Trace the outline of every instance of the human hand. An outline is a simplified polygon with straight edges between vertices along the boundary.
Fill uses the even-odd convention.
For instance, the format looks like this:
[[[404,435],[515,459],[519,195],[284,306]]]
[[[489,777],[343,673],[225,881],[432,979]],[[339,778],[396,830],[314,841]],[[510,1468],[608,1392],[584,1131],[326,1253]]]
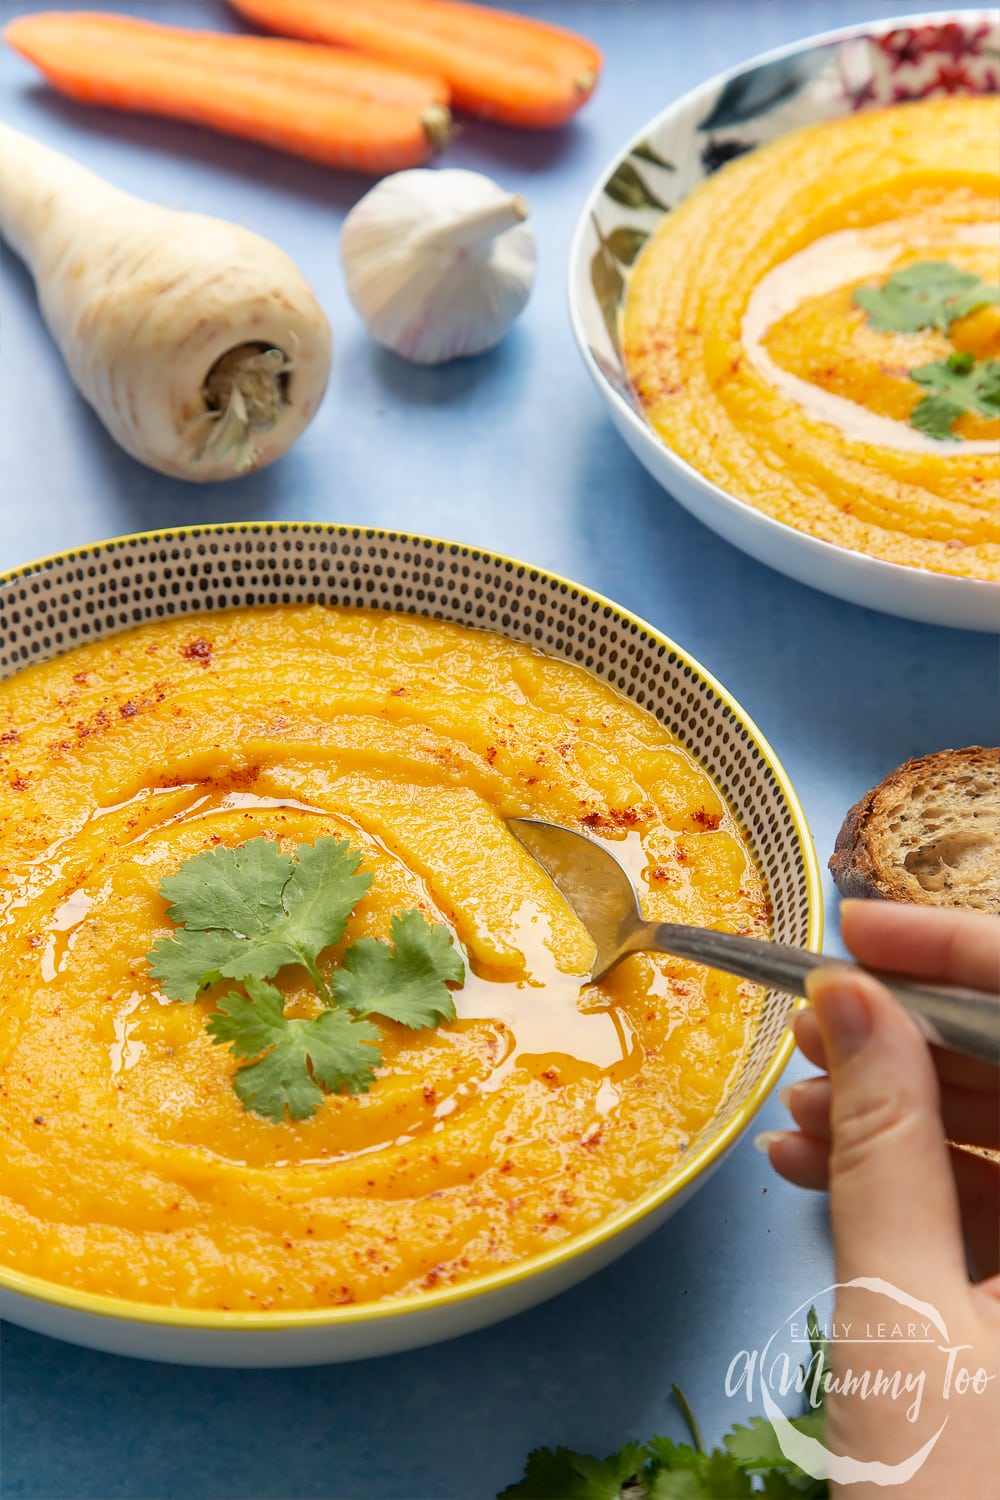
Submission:
[[[832,964],[814,973],[808,985],[812,1008],[795,1017],[795,1035],[802,1051],[824,1074],[791,1086],[784,1096],[799,1130],[769,1133],[763,1142],[775,1169],[797,1185],[829,1188],[838,1287],[831,1350],[833,1386],[827,1397],[827,1448],[833,1453],[896,1465],[929,1443],[927,1455],[904,1485],[893,1479],[895,1500],[998,1500],[1000,1489],[1000,1164],[949,1142],[1000,1147],[1000,1071],[927,1047],[915,1023],[876,980]],[[1000,993],[1000,923],[990,915],[873,901],[842,904],[843,941],[863,965]],[[874,1278],[938,1314],[926,1343],[892,1341],[891,1329],[915,1313],[869,1284]],[[865,1371],[900,1372],[896,1391],[848,1395],[836,1387],[850,1370],[858,1378]],[[870,1469],[856,1482],[831,1484],[832,1495],[862,1500],[883,1496],[886,1482]],[[983,1390],[958,1387],[978,1371]],[[848,1323],[868,1347],[845,1342]],[[972,1282],[966,1262],[963,1229],[974,1276],[992,1278]]]

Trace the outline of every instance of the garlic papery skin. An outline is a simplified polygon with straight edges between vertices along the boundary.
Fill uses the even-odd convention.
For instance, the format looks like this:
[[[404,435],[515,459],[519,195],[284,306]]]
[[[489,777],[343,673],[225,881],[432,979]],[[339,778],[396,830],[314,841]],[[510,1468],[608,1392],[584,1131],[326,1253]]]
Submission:
[[[462,169],[411,169],[387,176],[365,195],[348,214],[341,234],[341,254],[349,296],[373,338],[410,362],[434,365],[462,356],[478,354],[496,345],[528,300],[535,273],[536,255],[534,234],[526,222],[529,207],[521,196],[508,193],[486,175]]]

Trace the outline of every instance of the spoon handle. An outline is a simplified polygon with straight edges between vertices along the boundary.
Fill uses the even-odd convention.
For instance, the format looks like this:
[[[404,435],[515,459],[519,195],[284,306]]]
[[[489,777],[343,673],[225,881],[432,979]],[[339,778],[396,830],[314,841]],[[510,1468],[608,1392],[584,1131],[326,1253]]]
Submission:
[[[667,923],[645,923],[636,948],[653,947],[677,957],[690,959],[796,996],[804,996],[806,975],[822,966],[860,967],[850,961],[781,944],[708,929],[698,929]],[[910,982],[906,977],[869,970],[918,1021],[927,1039],[944,1047],[1000,1066],[1000,995],[948,985],[930,987]]]

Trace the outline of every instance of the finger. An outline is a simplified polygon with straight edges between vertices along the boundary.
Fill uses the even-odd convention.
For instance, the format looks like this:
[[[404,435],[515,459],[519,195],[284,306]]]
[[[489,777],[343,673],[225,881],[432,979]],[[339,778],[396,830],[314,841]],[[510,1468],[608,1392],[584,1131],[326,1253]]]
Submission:
[[[958,1193],[963,1234],[969,1267],[975,1281],[997,1276],[1000,1271],[1000,1163],[959,1146],[951,1146],[949,1153]],[[829,1143],[821,1138],[793,1131],[772,1131],[759,1136],[754,1143],[765,1151],[778,1174],[794,1185],[811,1190],[826,1190],[829,1183]]]
[[[765,1153],[778,1174],[796,1186],[814,1190],[825,1190],[828,1186],[829,1143],[792,1131],[773,1131],[761,1134],[754,1141],[754,1146]]]
[[[1000,1116],[991,1108],[984,1108],[982,1096],[971,1091],[945,1087],[941,1091],[941,1112],[945,1134],[950,1142],[961,1145],[1000,1148]],[[818,1139],[830,1140],[830,1085],[826,1076],[791,1084],[779,1092],[779,1099],[789,1110],[798,1127]]]
[[[798,1128],[813,1138],[829,1143],[830,1138],[831,1086],[828,1076],[821,1076],[789,1085],[779,1091],[779,1100],[789,1111]]]
[[[994,1066],[982,1060],[967,1057],[932,1045],[931,1052],[940,1082],[944,1085],[952,1085],[982,1094],[982,1110],[1000,1123],[1000,1074]],[[793,1018],[792,1027],[799,1050],[815,1066],[826,1071],[826,1058],[819,1022],[812,1007],[797,1011]]]
[[[967,1279],[958,1204],[939,1108],[938,1086],[930,1055],[915,1024],[884,988],[869,976],[836,966],[815,971],[808,980],[809,993],[820,1025],[832,1082],[830,1183],[831,1215],[839,1280],[876,1274],[907,1288],[914,1294]]]
[[[792,1027],[798,1047],[808,1061],[825,1072],[827,1068],[825,1050],[818,1020],[813,1009],[809,1008],[797,1012],[792,1023]]]
[[[1000,1113],[977,1092],[945,1086],[940,1090],[940,1105],[945,1135],[949,1141],[962,1145],[990,1147],[1000,1146]],[[811,1136],[823,1140],[831,1139],[831,1087],[827,1075],[787,1085],[779,1091],[779,1100],[789,1111],[797,1126]]]
[[[1000,1162],[954,1145],[949,1151],[960,1202],[970,1269],[975,1280],[996,1276],[1000,1269]]]
[[[976,988],[1000,995],[1000,925],[991,914],[950,908],[922,906],[876,900],[846,900],[840,906],[841,933],[845,944],[860,963],[892,972],[917,975],[928,981],[940,980]]]

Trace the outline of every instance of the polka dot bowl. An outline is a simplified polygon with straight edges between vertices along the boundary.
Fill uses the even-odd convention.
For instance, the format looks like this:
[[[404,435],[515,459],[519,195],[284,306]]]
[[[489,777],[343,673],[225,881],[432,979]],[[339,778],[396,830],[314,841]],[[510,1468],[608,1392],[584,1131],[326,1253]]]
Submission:
[[[195,527],[116,539],[50,558],[0,577],[0,678],[72,648],[152,620],[231,608],[311,602],[426,615],[497,632],[582,666],[655,715],[704,765],[744,826],[768,885],[776,939],[818,950],[821,938],[821,884],[817,861],[798,800],[771,748],[731,695],[677,645],[606,598],[526,563],[428,537],[323,524],[277,523]],[[589,1229],[521,1263],[454,1286],[379,1302],[320,1310],[224,1313],[140,1304],[68,1289],[0,1266],[0,1312],[14,1323],[90,1347],[157,1360],[223,1366],[289,1366],[361,1358],[429,1344],[488,1325],[562,1291],[616,1258],[671,1215],[736,1142],[774,1086],[791,1051],[786,995],[767,996],[751,1049],[723,1104],[672,1171],[641,1196]]]

